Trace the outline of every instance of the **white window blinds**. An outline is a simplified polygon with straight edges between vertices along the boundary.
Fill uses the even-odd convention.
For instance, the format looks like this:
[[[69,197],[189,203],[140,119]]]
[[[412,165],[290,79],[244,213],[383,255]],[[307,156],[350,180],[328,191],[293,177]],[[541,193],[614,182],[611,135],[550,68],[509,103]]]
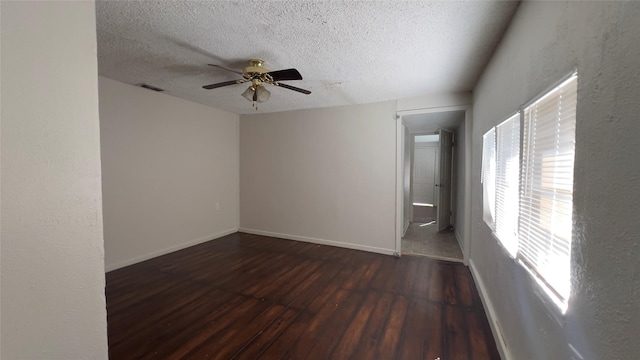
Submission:
[[[483,219],[491,229],[494,229],[495,201],[495,154],[496,150],[495,145],[495,128],[491,128],[483,137],[482,172],[481,180],[483,185]]]
[[[521,187],[518,257],[549,287],[562,302],[567,302],[570,290],[570,256],[572,229],[572,210],[577,90],[577,77],[573,76],[524,110]]]
[[[518,226],[519,195],[520,141],[520,114],[518,113],[505,121],[496,127],[496,168],[495,197],[496,201],[495,210],[495,234],[509,252],[514,256],[518,248],[517,236]]]

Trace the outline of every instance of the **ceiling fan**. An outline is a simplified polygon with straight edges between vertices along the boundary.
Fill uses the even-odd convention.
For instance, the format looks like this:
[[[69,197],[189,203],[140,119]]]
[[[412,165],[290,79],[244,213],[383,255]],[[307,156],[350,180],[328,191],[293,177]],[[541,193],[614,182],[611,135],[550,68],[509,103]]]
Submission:
[[[220,65],[212,64],[207,65],[217,67],[241,75],[242,79],[227,81],[203,86],[203,88],[208,90],[231,85],[251,82],[251,86],[241,94],[244,98],[254,103],[254,108],[256,102],[261,103],[265,102],[270,98],[270,93],[263,85],[268,84],[299,92],[305,94],[310,94],[310,91],[279,82],[281,81],[296,80],[302,80],[301,74],[295,68],[274,71],[270,71],[263,67],[265,61],[258,59],[251,59],[248,66],[244,68],[242,72],[227,68]]]

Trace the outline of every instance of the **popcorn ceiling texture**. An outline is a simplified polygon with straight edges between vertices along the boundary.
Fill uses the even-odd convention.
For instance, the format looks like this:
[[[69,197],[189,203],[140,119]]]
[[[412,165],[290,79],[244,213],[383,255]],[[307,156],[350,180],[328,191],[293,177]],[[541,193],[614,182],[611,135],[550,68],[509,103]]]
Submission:
[[[205,65],[213,63],[241,69],[248,59],[257,57],[266,61],[266,67],[271,70],[296,67],[305,79],[288,83],[313,91],[312,95],[305,95],[281,88],[269,87],[273,97],[266,103],[260,104],[259,112],[268,112],[367,103],[405,98],[426,94],[468,91],[472,89],[517,7],[518,2],[410,2],[388,1],[365,2],[235,1],[103,1],[96,2],[99,67],[100,75],[130,84],[147,83],[165,89],[168,94],[236,113],[255,113],[249,102],[239,95],[248,87],[244,84],[211,90],[201,89],[203,85],[235,79],[235,74]]]

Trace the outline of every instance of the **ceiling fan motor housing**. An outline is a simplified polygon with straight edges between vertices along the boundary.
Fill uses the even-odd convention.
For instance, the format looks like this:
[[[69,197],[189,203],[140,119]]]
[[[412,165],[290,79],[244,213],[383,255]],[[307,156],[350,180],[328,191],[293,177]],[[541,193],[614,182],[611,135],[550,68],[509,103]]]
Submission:
[[[264,63],[264,61],[259,59],[253,59],[249,61],[250,65],[244,68],[244,73],[247,74],[251,75],[256,74],[262,74],[267,73],[270,71],[263,67]]]

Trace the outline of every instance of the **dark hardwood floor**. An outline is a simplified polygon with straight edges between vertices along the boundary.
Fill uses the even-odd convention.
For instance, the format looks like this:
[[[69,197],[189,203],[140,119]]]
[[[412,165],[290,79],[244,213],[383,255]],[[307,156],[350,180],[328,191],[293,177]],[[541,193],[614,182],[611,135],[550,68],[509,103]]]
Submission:
[[[407,256],[400,258],[358,251],[246,234],[238,233],[108,273],[106,284],[110,359],[363,359],[500,359],[470,273],[463,265]]]

